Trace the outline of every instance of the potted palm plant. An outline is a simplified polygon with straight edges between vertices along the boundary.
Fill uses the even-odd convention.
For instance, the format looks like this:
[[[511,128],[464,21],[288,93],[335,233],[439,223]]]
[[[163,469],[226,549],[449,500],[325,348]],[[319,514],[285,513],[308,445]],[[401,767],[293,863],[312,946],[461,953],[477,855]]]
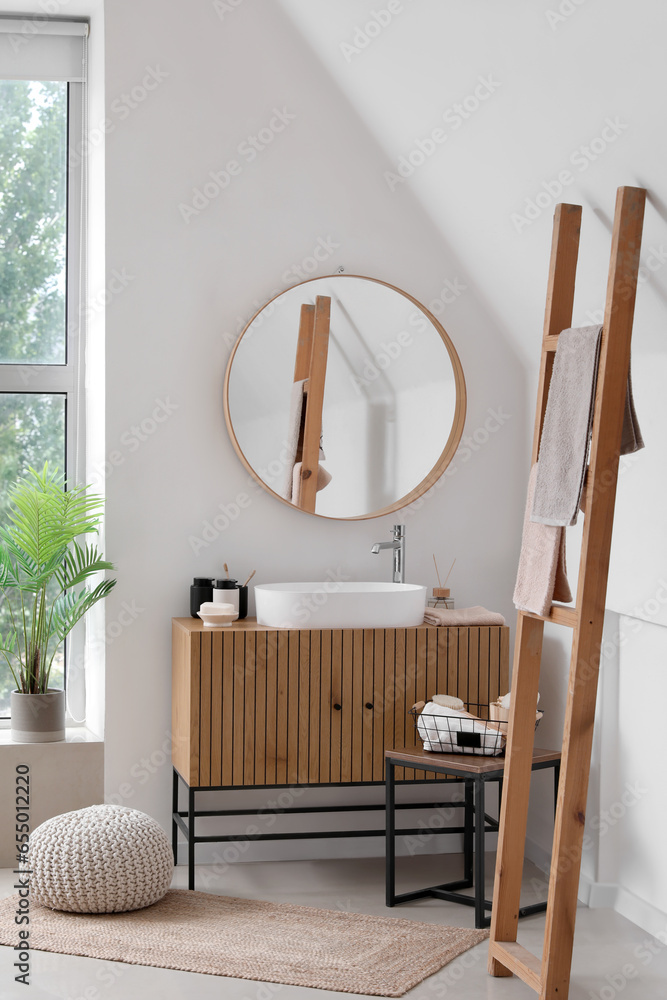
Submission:
[[[102,559],[96,545],[79,538],[99,532],[104,502],[102,497],[89,493],[86,486],[75,486],[66,490],[64,477],[46,463],[41,473],[32,469],[9,488],[7,523],[0,527],[0,589],[4,599],[6,624],[0,637],[0,653],[5,657],[17,688],[11,694],[12,738],[22,742],[47,742],[65,739],[65,691],[49,689],[49,681],[55,656],[65,638],[88,610],[111,591],[117,581],[105,579],[91,587],[88,582],[93,575],[114,567]]]

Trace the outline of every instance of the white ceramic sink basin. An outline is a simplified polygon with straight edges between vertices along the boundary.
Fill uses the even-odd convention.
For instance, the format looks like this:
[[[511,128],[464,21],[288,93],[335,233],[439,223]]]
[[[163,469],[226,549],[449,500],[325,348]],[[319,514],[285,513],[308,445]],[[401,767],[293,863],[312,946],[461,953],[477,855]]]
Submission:
[[[422,624],[426,600],[426,587],[408,584],[328,581],[320,583],[274,583],[254,586],[258,624],[271,627],[316,629],[321,628],[376,628],[411,627]]]

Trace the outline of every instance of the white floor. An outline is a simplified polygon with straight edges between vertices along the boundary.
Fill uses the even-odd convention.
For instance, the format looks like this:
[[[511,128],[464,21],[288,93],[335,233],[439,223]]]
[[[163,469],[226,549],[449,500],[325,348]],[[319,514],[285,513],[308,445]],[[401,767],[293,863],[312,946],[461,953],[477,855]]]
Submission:
[[[0,996],[2,1000],[50,998],[61,1000],[180,1000],[209,1000],[323,1000],[327,996],[343,1000],[348,994],[277,985],[157,969],[40,952],[32,953],[31,989],[14,983],[13,950],[0,947]],[[198,868],[198,888],[227,895],[281,901],[459,926],[474,927],[473,908],[426,898],[388,910],[384,904],[384,865],[382,859],[237,864],[220,878],[204,867]],[[615,912],[580,907],[578,912],[570,1000],[612,1000],[621,994],[624,1000],[667,1000],[667,948]],[[486,972],[487,942],[451,963],[406,995],[411,1000],[480,1000],[530,1000],[536,994],[517,979],[492,979]],[[461,862],[456,855],[397,859],[398,892],[458,876]],[[520,943],[540,954],[545,915],[541,914],[521,920]],[[524,903],[535,901],[545,876],[528,865],[524,877]],[[0,897],[11,894],[13,877],[10,871],[0,870]],[[173,887],[186,887],[186,871],[178,868]],[[493,873],[493,856],[487,857],[487,872]]]

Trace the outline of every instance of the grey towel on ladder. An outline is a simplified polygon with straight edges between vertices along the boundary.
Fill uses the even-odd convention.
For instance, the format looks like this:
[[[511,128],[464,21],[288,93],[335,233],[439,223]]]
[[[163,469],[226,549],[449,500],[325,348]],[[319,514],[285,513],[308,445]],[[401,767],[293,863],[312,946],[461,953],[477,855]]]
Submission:
[[[550,384],[541,441],[533,507],[530,519],[534,522],[555,526],[568,526],[576,523],[585,477],[593,416],[602,326],[567,329],[560,334]],[[630,374],[626,394],[621,455],[636,451],[644,446],[635,411]]]

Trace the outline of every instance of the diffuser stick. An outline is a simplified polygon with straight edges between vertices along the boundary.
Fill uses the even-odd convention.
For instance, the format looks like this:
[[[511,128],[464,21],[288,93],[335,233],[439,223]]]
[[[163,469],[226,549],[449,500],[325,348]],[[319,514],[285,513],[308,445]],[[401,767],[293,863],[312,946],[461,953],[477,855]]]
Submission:
[[[446,578],[445,581],[445,586],[454,566],[456,561],[456,557],[455,557],[450,568]]]
[[[442,585],[439,574],[437,563],[435,556],[435,554],[433,554],[433,559],[435,567],[439,587],[442,587]]]

